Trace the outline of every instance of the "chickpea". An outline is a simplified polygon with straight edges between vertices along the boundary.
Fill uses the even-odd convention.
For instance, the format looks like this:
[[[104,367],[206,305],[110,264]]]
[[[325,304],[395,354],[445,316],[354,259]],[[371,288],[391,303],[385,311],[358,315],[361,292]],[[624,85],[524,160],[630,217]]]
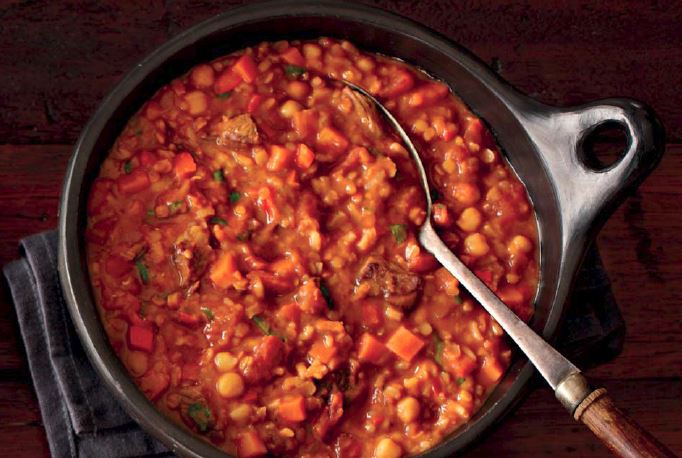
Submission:
[[[239,404],[230,411],[229,415],[232,420],[236,422],[246,422],[249,418],[252,412],[252,407],[248,404]]]
[[[238,362],[237,358],[228,352],[220,352],[215,355],[214,359],[214,363],[218,370],[222,372],[226,372],[231,370],[235,368]]]
[[[409,396],[398,402],[397,407],[397,414],[403,423],[408,424],[414,421],[418,418],[420,410],[420,405],[418,401],[413,397]]]
[[[374,458],[400,458],[402,455],[402,448],[396,442],[389,438],[385,437],[379,441],[375,449],[374,454]]]
[[[229,372],[221,375],[218,379],[216,385],[216,389],[221,396],[225,398],[232,398],[240,396],[244,390],[244,383],[241,376],[238,374],[233,372]]]
[[[464,182],[460,182],[462,183],[457,183],[453,186],[454,196],[457,201],[464,205],[470,206],[474,204],[479,200],[481,196],[480,192],[478,188],[475,184]]]
[[[517,255],[523,253],[529,253],[532,249],[532,244],[530,240],[526,237],[522,235],[515,235],[508,244],[507,249],[509,253],[513,255]]]
[[[482,221],[482,216],[479,210],[474,207],[468,207],[462,211],[457,221],[457,225],[463,230],[468,232],[472,232],[478,229]]]
[[[301,111],[302,107],[299,103],[293,100],[287,100],[280,108],[280,113],[283,118],[289,119],[293,117],[295,113]]]
[[[212,67],[206,64],[195,67],[190,76],[191,81],[195,87],[200,88],[204,88],[212,86],[214,82],[214,71]]]
[[[356,63],[356,64],[361,71],[365,72],[371,72],[375,67],[374,62],[368,57],[361,57]]]
[[[146,373],[149,367],[149,359],[147,354],[143,352],[139,351],[131,351],[128,355],[127,360],[129,369],[134,376],[140,376]]]
[[[188,93],[185,97],[185,101],[187,104],[187,109],[191,115],[197,115],[202,113],[206,110],[208,106],[208,102],[205,94],[201,91],[195,91]]]
[[[291,97],[297,100],[301,100],[305,98],[309,94],[310,90],[309,85],[301,81],[292,81],[288,83],[286,91]]]
[[[465,253],[478,257],[486,255],[490,249],[485,236],[479,233],[474,233],[466,237],[464,241]]]
[[[320,47],[315,44],[307,43],[303,45],[303,53],[306,59],[317,59],[321,57],[322,51]]]

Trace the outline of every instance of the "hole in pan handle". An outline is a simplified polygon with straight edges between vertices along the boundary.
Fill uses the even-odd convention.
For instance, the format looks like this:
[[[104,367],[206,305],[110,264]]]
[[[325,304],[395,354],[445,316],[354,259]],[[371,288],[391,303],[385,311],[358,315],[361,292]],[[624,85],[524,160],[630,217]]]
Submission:
[[[582,106],[567,108],[558,108],[528,103],[521,114],[523,124],[542,157],[556,190],[562,214],[562,222],[565,246],[592,227],[599,227],[622,200],[628,191],[639,185],[660,161],[664,150],[665,136],[663,128],[653,111],[643,103],[625,98],[613,98],[596,101]],[[626,151],[620,159],[602,170],[594,170],[585,161],[585,139],[600,126],[616,123],[625,130],[627,138]]]

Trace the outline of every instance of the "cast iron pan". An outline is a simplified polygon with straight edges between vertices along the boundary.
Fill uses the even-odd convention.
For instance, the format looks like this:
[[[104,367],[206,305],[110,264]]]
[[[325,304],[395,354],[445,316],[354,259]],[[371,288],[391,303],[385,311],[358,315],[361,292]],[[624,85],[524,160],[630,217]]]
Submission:
[[[663,152],[664,132],[652,111],[640,103],[626,99],[609,99],[569,109],[551,107],[539,103],[514,90],[469,53],[434,32],[407,19],[374,8],[325,0],[287,0],[255,4],[231,10],[198,25],[168,41],[132,69],[105,99],[82,132],[67,170],[61,203],[59,261],[61,281],[71,316],[92,364],[130,415],[177,454],[190,457],[217,457],[226,455],[165,418],[139,391],[110,346],[99,319],[88,278],[84,243],[87,193],[101,163],[125,123],[158,88],[197,64],[265,40],[328,37],[347,39],[363,49],[401,58],[446,82],[486,122],[517,173],[526,186],[538,216],[541,245],[541,280],[532,327],[550,341],[555,337],[569,289],[588,243],[625,195],[639,184],[658,163]],[[434,458],[450,456],[481,436],[521,398],[534,369],[522,355],[517,355],[506,375],[477,414],[439,446],[422,455]],[[586,166],[582,142],[596,128],[608,123],[616,123],[627,132],[628,144],[624,157],[606,169],[597,171]]]

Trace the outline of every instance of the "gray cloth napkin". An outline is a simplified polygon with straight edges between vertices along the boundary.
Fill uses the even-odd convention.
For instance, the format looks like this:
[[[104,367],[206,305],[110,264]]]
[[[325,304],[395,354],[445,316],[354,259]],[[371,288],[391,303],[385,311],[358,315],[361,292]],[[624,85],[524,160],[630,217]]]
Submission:
[[[4,270],[15,305],[18,321],[51,452],[54,457],[87,457],[108,458],[173,456],[164,446],[140,429],[120,407],[91,367],[75,332],[62,295],[57,272],[57,231],[50,231],[25,238],[20,243],[22,258],[5,266]],[[609,281],[596,249],[592,249],[588,254],[570,299],[571,303],[566,322],[558,340],[560,349],[582,368],[613,358],[620,351],[624,334],[624,323],[612,294]]]

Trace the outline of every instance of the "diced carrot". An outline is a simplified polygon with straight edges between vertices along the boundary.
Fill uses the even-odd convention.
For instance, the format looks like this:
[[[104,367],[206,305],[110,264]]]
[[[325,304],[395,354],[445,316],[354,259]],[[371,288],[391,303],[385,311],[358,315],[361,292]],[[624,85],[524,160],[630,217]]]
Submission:
[[[303,395],[296,395],[283,398],[280,401],[278,409],[278,414],[281,419],[288,422],[300,422],[306,419],[305,401]]]
[[[380,92],[381,96],[389,98],[397,96],[411,89],[414,84],[414,79],[410,72],[404,69],[397,69],[396,71],[391,73],[391,79]]]
[[[142,170],[137,169],[128,174],[121,175],[117,180],[118,191],[125,194],[132,194],[143,191],[149,187],[150,181],[146,172]]]
[[[109,274],[116,278],[120,278],[126,274],[131,270],[132,266],[131,262],[120,256],[115,253],[107,258],[105,265],[105,271]]]
[[[186,178],[192,175],[196,172],[197,168],[196,162],[192,156],[189,152],[181,152],[174,157],[174,168],[176,173],[179,178]]]
[[[313,135],[317,131],[318,115],[317,111],[310,109],[307,110],[302,110],[294,113],[292,120],[292,126],[301,139],[305,139]]]
[[[258,73],[257,68],[253,60],[250,55],[244,54],[234,65],[232,68],[244,81],[248,83],[252,83],[255,79]]]
[[[441,83],[430,83],[416,89],[410,96],[408,100],[408,104],[413,107],[431,105],[446,95],[449,92],[448,87]]]
[[[455,344],[445,344],[441,357],[441,361],[444,369],[448,372],[457,377],[464,377],[470,374],[476,367],[476,359],[467,353],[461,350],[459,346]]]
[[[193,327],[199,325],[202,321],[199,315],[192,314],[181,311],[179,311],[176,316],[176,320],[180,323],[189,327]]]
[[[154,120],[163,114],[164,111],[160,104],[155,101],[150,101],[147,105],[145,111],[145,117],[150,120]]]
[[[421,351],[425,344],[423,340],[403,326],[402,326],[396,330],[386,343],[386,347],[391,351],[403,359],[409,362],[413,359],[415,355]]]
[[[317,137],[318,144],[322,147],[337,153],[343,152],[349,147],[349,142],[343,134],[337,130],[331,127],[325,127],[320,130]]]
[[[375,337],[368,333],[364,333],[359,340],[358,349],[358,358],[362,361],[369,362],[375,364],[381,364],[384,359],[387,355],[387,347]]]
[[[440,289],[444,290],[448,295],[452,296],[456,296],[460,294],[459,287],[459,282],[446,268],[442,267],[434,271],[434,276],[437,283]]]
[[[303,56],[298,49],[294,47],[290,47],[280,55],[286,63],[298,66],[304,66],[305,60]]]
[[[153,401],[157,399],[168,387],[170,383],[170,378],[168,374],[164,372],[150,371],[140,379],[140,387],[148,398]]]
[[[216,287],[225,289],[232,285],[235,279],[241,276],[241,275],[237,269],[236,261],[234,255],[227,253],[222,253],[217,260],[213,264],[210,270],[210,278]]]
[[[288,164],[292,156],[292,152],[287,148],[283,146],[275,145],[270,146],[270,156],[266,166],[268,170],[273,171],[280,171],[284,169]]]
[[[482,281],[488,285],[489,287],[493,287],[493,275],[491,271],[487,269],[479,269],[474,271],[475,275]]]
[[[325,364],[329,363],[336,354],[337,353],[337,349],[335,345],[329,346],[329,347],[324,344],[322,340],[317,340],[311,347],[308,353],[311,358],[316,359]]]
[[[413,254],[407,259],[408,269],[413,272],[422,273],[430,271],[436,269],[439,265],[439,264],[435,257],[429,253],[424,251],[421,249]]]
[[[524,304],[525,300],[524,294],[522,290],[518,287],[514,286],[505,286],[499,290],[498,295],[501,301],[505,303],[509,307],[513,309],[519,306]]]
[[[154,339],[154,333],[150,328],[137,325],[133,325],[128,328],[128,345],[131,350],[137,350],[151,353],[153,349]]]
[[[298,325],[300,321],[301,313],[300,309],[297,304],[292,302],[293,303],[286,304],[281,307],[278,313],[278,317],[283,321],[289,323],[294,323]]]
[[[306,145],[302,143],[298,145],[297,150],[296,162],[299,167],[303,169],[309,168],[313,163],[315,159],[315,155],[313,151]]]
[[[484,386],[493,384],[498,381],[503,374],[503,368],[497,360],[496,358],[488,356],[489,357],[485,357],[478,373],[478,382]]]
[[[269,224],[275,221],[279,217],[279,212],[276,206],[272,195],[272,191],[266,186],[264,186],[259,189],[258,193],[257,204],[262,210],[265,214],[266,218],[266,223]]]
[[[361,307],[362,315],[362,324],[366,327],[372,329],[377,327],[381,325],[383,321],[382,304],[373,301],[364,303]]]
[[[247,112],[251,114],[255,112],[256,111],[263,101],[264,97],[259,94],[255,94],[251,96],[247,105]]]
[[[481,122],[479,118],[475,118],[470,120],[464,132],[463,137],[466,142],[476,143],[480,145],[482,137],[481,138],[483,127]]]
[[[155,164],[158,159],[156,155],[152,152],[145,150],[138,154],[140,164],[141,166],[146,167],[150,167]]]
[[[256,431],[246,431],[237,438],[237,446],[239,458],[254,458],[262,456],[267,453],[267,449]]]
[[[232,90],[242,82],[242,77],[231,69],[227,69],[223,71],[217,79],[214,88],[216,94],[222,94]]]

